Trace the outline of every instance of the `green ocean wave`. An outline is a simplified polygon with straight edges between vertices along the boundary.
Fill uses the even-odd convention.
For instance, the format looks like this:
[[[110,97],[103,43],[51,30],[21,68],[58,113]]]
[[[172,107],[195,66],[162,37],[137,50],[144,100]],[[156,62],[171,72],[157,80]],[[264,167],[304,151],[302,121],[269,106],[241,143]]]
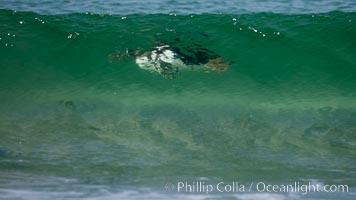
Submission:
[[[0,10],[0,172],[0,188],[9,188],[18,184],[23,188],[32,188],[21,181],[28,174],[41,183],[43,177],[52,177],[47,180],[53,188],[63,184],[64,180],[51,182],[56,177],[67,177],[70,183],[77,186],[90,185],[116,187],[123,190],[127,187],[159,189],[166,181],[193,180],[203,177],[211,181],[236,179],[247,181],[262,179],[274,182],[287,182],[305,178],[319,180],[326,183],[355,185],[356,77],[356,14],[343,12],[289,15],[285,14],[255,13],[237,15],[223,14],[197,14],[191,15],[147,14],[116,15],[85,13],[54,15],[44,15],[28,12],[15,12],[11,10]],[[112,55],[120,55],[135,51],[149,52],[161,44],[171,45],[196,59],[199,55],[190,52],[200,49],[220,56],[230,65],[226,71],[192,70],[182,70],[179,76],[169,79],[157,73],[140,69],[134,58],[112,59]]]

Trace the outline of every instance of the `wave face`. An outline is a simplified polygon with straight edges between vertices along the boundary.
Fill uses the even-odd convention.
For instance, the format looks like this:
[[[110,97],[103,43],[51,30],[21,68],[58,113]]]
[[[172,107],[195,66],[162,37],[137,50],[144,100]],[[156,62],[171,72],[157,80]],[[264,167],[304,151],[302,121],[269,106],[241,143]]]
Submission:
[[[219,194],[211,196],[165,194],[163,186],[166,182],[204,180],[213,182],[235,180],[246,182],[261,180],[280,183],[309,179],[332,184],[347,184],[355,189],[356,143],[356,13],[336,12],[317,14],[283,14],[261,13],[231,14],[136,14],[120,15],[85,13],[53,15],[42,15],[30,12],[0,10],[0,189],[0,194],[8,199],[26,195],[29,199],[45,198],[140,199],[189,199],[220,198]],[[186,47],[195,46],[223,57],[230,65],[227,71],[185,70],[175,79],[167,79],[158,74],[140,69],[132,58],[116,60],[109,55],[115,54],[120,55],[128,50],[149,51],[163,43],[170,44],[183,51]],[[233,199],[286,199],[292,197],[281,194],[243,194],[227,197]],[[351,194],[338,194],[337,198],[354,199]],[[328,197],[321,193],[311,196],[317,200]],[[305,198],[297,195],[294,199]]]

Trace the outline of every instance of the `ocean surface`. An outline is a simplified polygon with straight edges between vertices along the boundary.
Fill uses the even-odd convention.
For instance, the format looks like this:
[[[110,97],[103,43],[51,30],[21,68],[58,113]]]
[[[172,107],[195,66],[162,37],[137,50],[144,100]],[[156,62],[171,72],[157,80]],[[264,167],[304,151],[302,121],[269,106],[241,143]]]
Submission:
[[[250,200],[318,199],[356,199],[356,1],[349,0],[311,1],[304,0],[252,1],[175,0],[87,1],[8,0],[0,2],[0,199],[27,199],[31,200],[68,199],[108,200],[125,199],[190,199],[194,200],[227,199]],[[228,71],[184,70],[175,78],[166,78],[159,74],[140,69],[132,58],[112,59],[113,54],[120,55],[129,50],[150,51],[159,44],[173,44],[182,49],[192,46],[204,48],[222,57],[229,65]],[[178,182],[213,184],[221,182],[230,183],[235,182],[247,185],[263,182],[271,184],[312,183],[323,185],[348,185],[348,192],[262,192],[255,190],[241,192],[201,192],[177,191]]]

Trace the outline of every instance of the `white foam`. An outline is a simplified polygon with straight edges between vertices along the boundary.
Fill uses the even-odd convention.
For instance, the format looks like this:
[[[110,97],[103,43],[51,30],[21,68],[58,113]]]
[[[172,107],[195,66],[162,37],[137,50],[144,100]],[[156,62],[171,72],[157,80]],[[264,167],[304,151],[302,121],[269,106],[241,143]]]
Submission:
[[[241,194],[236,196],[238,200],[295,200],[300,199],[300,197],[299,195],[289,194],[287,195],[283,194],[265,193],[249,193],[245,194]]]

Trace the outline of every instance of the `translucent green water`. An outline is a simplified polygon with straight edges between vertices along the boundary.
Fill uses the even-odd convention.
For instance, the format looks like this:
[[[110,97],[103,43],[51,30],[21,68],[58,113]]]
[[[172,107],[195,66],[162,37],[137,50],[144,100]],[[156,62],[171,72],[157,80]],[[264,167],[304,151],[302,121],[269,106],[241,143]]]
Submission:
[[[87,14],[41,15],[28,12],[15,12],[8,10],[0,10],[0,186],[3,197],[26,197],[30,199],[70,198],[145,199],[183,199],[187,196],[165,192],[164,185],[168,182],[205,180],[211,182],[239,180],[243,182],[262,181],[285,183],[301,180],[315,180],[328,184],[347,184],[354,189],[356,185],[356,23],[356,13],[333,12],[324,14],[289,15],[260,13],[236,15],[218,14],[181,15],[154,14],[110,15]],[[124,52],[128,49],[140,49],[149,50],[156,46],[158,41],[169,43],[180,38],[181,45],[198,44],[223,57],[231,65],[226,72],[184,71],[176,79],[165,79],[161,75],[142,70],[130,59],[116,61],[108,58],[109,53]],[[321,194],[292,197],[323,199],[331,194]],[[335,194],[344,199],[354,199],[355,193]],[[229,198],[221,195],[207,196],[202,198]],[[288,198],[282,195],[275,198]],[[228,196],[233,199],[241,197]],[[195,195],[189,198],[200,198]]]

